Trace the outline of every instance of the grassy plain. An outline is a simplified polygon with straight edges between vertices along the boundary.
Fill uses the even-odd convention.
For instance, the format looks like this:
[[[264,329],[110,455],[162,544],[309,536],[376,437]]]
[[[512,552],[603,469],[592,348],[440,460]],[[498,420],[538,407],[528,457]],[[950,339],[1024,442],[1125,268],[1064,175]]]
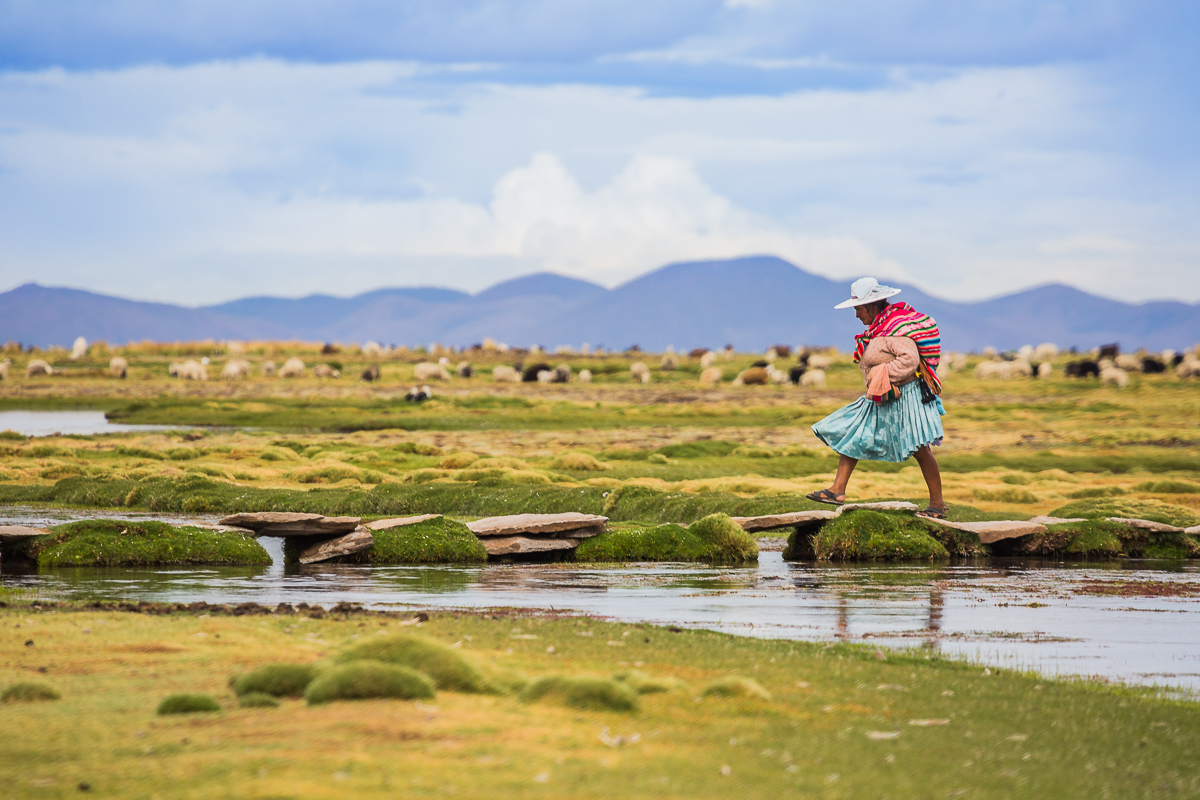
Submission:
[[[416,626],[408,615],[276,613],[238,617],[209,610],[158,615],[79,607],[39,608],[23,604],[0,609],[0,685],[33,682],[50,686],[62,699],[0,703],[0,726],[17,732],[0,751],[0,780],[12,798],[87,796],[122,798],[625,797],[815,797],[820,798],[1193,796],[1200,792],[1200,770],[1192,756],[1200,746],[1198,706],[1143,690],[1060,681],[941,660],[918,651],[899,654],[852,646],[744,639],[715,633],[497,612],[483,615],[440,613]],[[284,697],[278,706],[240,707],[228,679],[271,663],[315,663],[390,632],[419,630],[468,658],[531,680],[555,675],[604,677],[630,672],[662,691],[641,694],[635,712],[597,711],[497,695],[439,691],[432,701],[369,700],[312,705]],[[209,694],[222,711],[157,716],[159,702],[176,693]],[[733,678],[750,678],[771,697],[725,696]]]

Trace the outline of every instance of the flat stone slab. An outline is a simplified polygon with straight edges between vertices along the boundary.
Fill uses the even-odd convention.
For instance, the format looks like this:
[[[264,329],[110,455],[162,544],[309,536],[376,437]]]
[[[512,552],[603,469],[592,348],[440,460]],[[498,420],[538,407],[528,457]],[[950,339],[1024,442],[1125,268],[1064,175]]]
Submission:
[[[373,544],[372,532],[365,527],[360,526],[351,532],[337,537],[318,542],[303,549],[299,555],[299,563],[303,565],[316,563],[337,557],[354,553],[370,548]]]
[[[1105,519],[1106,521],[1123,525],[1127,527],[1153,532],[1170,533],[1184,533],[1186,529],[1176,526],[1147,520],[1113,517]]]
[[[955,522],[926,518],[936,524],[958,530],[974,533],[978,536],[981,544],[990,544],[999,541],[1034,534],[1040,534],[1048,532],[1045,525],[1031,522],[1019,521],[999,521]]]
[[[250,512],[235,514],[222,518],[218,524],[251,529],[259,536],[285,536],[338,535],[351,532],[357,528],[361,522],[360,517],[328,517],[316,514],[293,512]]]
[[[579,545],[579,540],[573,539],[539,538],[535,539],[526,537],[515,536],[513,537],[491,537],[480,540],[490,556],[528,554],[562,550],[571,550]]]
[[[879,502],[851,503],[847,503],[839,507],[835,514],[840,514],[846,511],[860,509],[883,511],[908,511],[915,512],[921,509],[920,507],[910,502],[904,501],[881,501]]]
[[[1058,524],[1078,522],[1087,521],[1083,518],[1061,518],[1043,515],[1032,517],[1029,522],[1037,524],[1049,525]]]
[[[732,517],[733,521],[740,525],[747,532],[765,531],[802,526],[820,523],[834,518],[838,515],[838,511],[828,510],[806,510],[780,514],[751,517]]]
[[[593,537],[605,533],[607,529],[604,525],[592,526],[594,527],[581,528],[568,531],[563,531],[552,535],[552,538],[567,539],[584,539]]]
[[[0,540],[14,540],[36,536],[47,535],[53,533],[49,529],[10,525],[0,525]]]
[[[419,523],[434,519],[443,518],[442,514],[427,514],[423,515],[378,520],[366,524],[365,527],[373,531],[380,531]]]
[[[1200,535],[1200,524],[1195,526],[1189,527],[1184,529],[1184,534],[1195,535]]]
[[[606,525],[608,517],[571,512],[556,514],[524,514],[490,517],[466,523],[467,527],[479,537],[500,536],[513,536],[523,534],[548,534]]]

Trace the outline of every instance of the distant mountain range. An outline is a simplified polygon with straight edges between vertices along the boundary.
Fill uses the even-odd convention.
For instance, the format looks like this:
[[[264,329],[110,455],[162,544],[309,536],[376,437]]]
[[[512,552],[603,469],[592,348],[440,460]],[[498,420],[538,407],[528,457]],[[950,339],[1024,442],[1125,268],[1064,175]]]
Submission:
[[[321,294],[297,299],[253,297],[201,308],[133,301],[77,290],[27,284],[0,295],[0,341],[69,346],[76,336],[117,344],[141,340],[270,339],[419,345],[435,342],[465,347],[489,337],[515,346],[593,345],[620,350],[634,344],[651,351],[732,345],[742,351],[757,351],[773,344],[836,345],[846,350],[861,328],[850,311],[832,308],[848,296],[848,282],[833,282],[775,257],[761,256],[728,260],[670,264],[611,290],[582,280],[543,272],[505,281],[475,295],[434,287],[380,289],[345,299]],[[1185,348],[1200,341],[1200,304],[1157,302],[1134,305],[1105,299],[1062,285],[1048,285],[981,302],[959,303],[933,297],[903,284],[903,299],[938,320],[946,347],[951,350],[1010,349],[1046,341],[1085,348],[1116,341],[1126,349]]]

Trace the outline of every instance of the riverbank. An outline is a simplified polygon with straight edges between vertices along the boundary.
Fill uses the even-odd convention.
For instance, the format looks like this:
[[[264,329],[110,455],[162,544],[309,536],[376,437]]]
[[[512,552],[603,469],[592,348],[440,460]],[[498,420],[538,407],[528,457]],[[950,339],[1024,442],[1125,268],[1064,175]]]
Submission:
[[[1059,681],[870,648],[741,639],[713,633],[511,612],[433,613],[426,622],[409,612],[383,614],[285,610],[241,615],[211,608],[150,614],[100,608],[11,606],[0,610],[0,682],[45,682],[62,696],[58,701],[0,704],[0,721],[23,734],[0,754],[0,777],[16,797],[77,793],[81,783],[95,796],[386,797],[502,794],[519,797],[761,796],[783,793],[811,796],[943,796],[957,792],[974,797],[1132,795],[1151,785],[1185,796],[1200,791],[1200,774],[1189,757],[1200,743],[1196,704],[1156,697],[1154,692]],[[432,701],[371,700],[311,706],[286,698],[278,708],[240,708],[227,679],[267,663],[318,663],[351,645],[396,633],[420,632],[476,661],[531,679],[554,674],[606,676],[631,671],[684,683],[688,688],[641,695],[637,712],[599,711],[520,701],[516,696],[439,692]],[[177,691],[207,693],[222,707],[218,713],[158,717],[158,702]],[[704,697],[703,687],[729,677],[751,678],[771,697]]]

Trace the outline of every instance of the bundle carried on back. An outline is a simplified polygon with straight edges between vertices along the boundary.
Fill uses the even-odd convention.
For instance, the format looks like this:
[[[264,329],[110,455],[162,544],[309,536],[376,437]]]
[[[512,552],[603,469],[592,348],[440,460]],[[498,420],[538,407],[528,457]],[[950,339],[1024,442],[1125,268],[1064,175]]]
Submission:
[[[941,394],[941,383],[936,371],[940,361],[940,332],[934,318],[917,311],[909,304],[901,302],[886,306],[864,333],[856,336],[855,364],[860,361],[867,346],[877,336],[902,336],[912,339],[916,344],[923,364],[919,374],[924,384],[936,395]]]

